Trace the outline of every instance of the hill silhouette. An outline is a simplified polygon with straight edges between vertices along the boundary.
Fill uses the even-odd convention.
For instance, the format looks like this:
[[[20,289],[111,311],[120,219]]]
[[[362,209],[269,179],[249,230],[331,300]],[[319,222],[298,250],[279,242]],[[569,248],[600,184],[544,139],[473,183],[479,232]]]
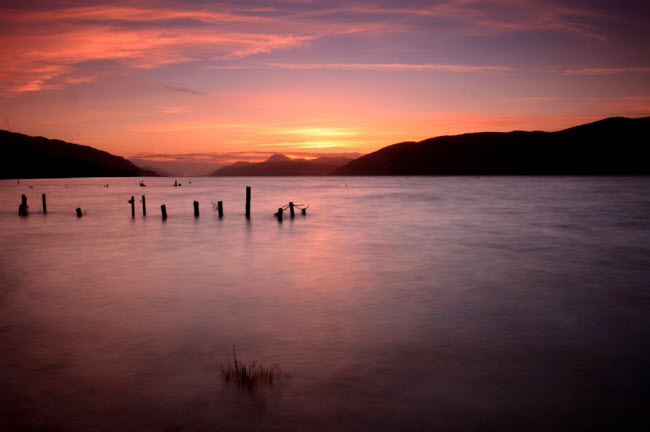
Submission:
[[[644,156],[648,149],[650,141],[650,117],[634,118],[614,117],[556,132],[532,132],[516,131],[504,133],[494,132],[473,133],[451,136],[442,136],[418,142],[404,142],[388,146],[354,160],[344,166],[333,171],[334,175],[554,175],[629,175],[650,174],[650,166]]]
[[[56,178],[81,177],[158,176],[155,172],[142,169],[121,157],[90,147],[42,137],[34,137],[4,130],[0,130],[0,140],[2,144],[2,151],[4,155],[1,164],[0,178]]]
[[[291,159],[284,155],[278,154],[274,154],[265,161],[256,163],[244,162],[237,162],[233,164],[222,167],[214,171],[210,176],[309,176],[328,175],[334,170],[344,165],[352,160],[351,158],[341,157],[322,157],[310,160],[304,159]]]
[[[158,160],[146,158],[134,157],[129,157],[128,160],[141,169],[153,171],[161,176],[172,177],[198,177],[207,176],[217,168],[223,165],[213,162],[177,159],[165,160]]]

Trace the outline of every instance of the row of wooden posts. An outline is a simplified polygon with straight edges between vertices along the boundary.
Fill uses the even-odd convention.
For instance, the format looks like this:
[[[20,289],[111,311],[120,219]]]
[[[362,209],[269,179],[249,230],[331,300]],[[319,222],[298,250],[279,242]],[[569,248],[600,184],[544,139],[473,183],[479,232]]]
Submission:
[[[19,216],[27,216],[28,214],[27,198],[25,194],[22,194],[21,199],[21,203],[19,206],[18,212]],[[47,213],[47,209],[46,194],[42,193],[42,211],[45,215]],[[81,209],[76,209],[79,210]]]
[[[22,194],[21,199],[21,203],[19,206],[18,212],[19,216],[28,216],[28,211],[27,198],[25,194]],[[42,193],[42,213],[47,215],[47,207],[46,194]],[[75,209],[77,217],[82,217],[82,211],[80,207]]]
[[[251,189],[252,187],[248,186],[246,188],[246,212],[245,214],[247,219],[250,218]],[[223,202],[218,200],[217,205],[217,209],[218,215],[221,219],[224,215],[223,208]],[[132,218],[135,218],[135,199],[132,195],[129,201],[128,201],[131,205],[131,214]],[[199,201],[193,201],[194,215],[195,217],[199,217]],[[164,203],[161,207],[161,211],[162,219],[165,220],[167,219],[167,211],[166,206]],[[143,194],[141,200],[142,204],[143,216],[146,216],[146,198]]]
[[[251,186],[246,186],[246,200],[245,215],[248,220],[250,218],[251,196]],[[27,216],[28,212],[27,199],[26,195],[23,194],[21,198],[21,203],[19,206],[19,216]],[[216,208],[220,219],[224,216],[223,205],[223,201],[218,201]],[[133,195],[128,202],[131,204],[131,214],[132,218],[135,218],[135,199]],[[163,221],[167,219],[167,213],[166,204],[161,204],[161,213]],[[289,202],[288,209],[289,207],[291,219],[295,217],[295,207],[293,202]],[[42,204],[43,214],[47,213],[46,195],[42,193]],[[282,206],[275,215],[280,223],[282,222],[284,209]],[[194,200],[193,204],[195,217],[199,217],[199,202]],[[146,206],[146,199],[145,195],[142,195],[142,206],[143,216],[147,215]],[[76,214],[78,218],[83,216],[81,208],[76,208]],[[301,208],[302,215],[306,215],[306,208]]]

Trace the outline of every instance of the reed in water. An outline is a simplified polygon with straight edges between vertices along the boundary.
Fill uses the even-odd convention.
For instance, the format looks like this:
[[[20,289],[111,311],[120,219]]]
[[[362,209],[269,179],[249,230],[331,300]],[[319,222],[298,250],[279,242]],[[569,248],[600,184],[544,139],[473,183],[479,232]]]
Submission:
[[[224,380],[228,382],[233,381],[244,387],[252,388],[256,387],[259,383],[273,384],[276,379],[280,377],[280,372],[278,366],[266,367],[258,364],[254,361],[248,363],[237,360],[235,347],[233,344],[233,363],[228,360],[228,364],[221,364],[221,370]]]

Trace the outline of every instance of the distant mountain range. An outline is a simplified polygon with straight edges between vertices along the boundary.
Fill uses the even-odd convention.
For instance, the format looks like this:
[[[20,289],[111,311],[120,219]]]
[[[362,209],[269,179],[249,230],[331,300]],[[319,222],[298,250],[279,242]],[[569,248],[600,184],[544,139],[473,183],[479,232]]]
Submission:
[[[636,118],[614,117],[556,132],[485,132],[432,138],[418,142],[405,142],[388,146],[356,159],[344,157],[321,157],[314,159],[292,159],[280,154],[273,155],[265,161],[256,163],[240,162],[218,168],[210,176],[308,176],[331,175],[650,175],[650,165],[645,155],[650,146],[650,117]],[[3,155],[0,164],[0,178],[52,178],[71,177],[154,176],[159,175],[152,169],[144,169],[121,157],[86,146],[0,130]]]
[[[168,160],[157,160],[149,158],[139,157],[130,157],[127,159],[136,165],[144,169],[154,171],[161,176],[176,177],[202,177],[209,176],[215,169],[224,165],[221,163],[201,161],[185,160],[172,159]]]
[[[650,117],[632,118],[614,117],[556,132],[527,132],[517,131],[506,133],[489,132],[437,137],[418,142],[405,142],[389,146],[356,159],[333,171],[333,175],[548,175],[650,175],[650,163],[645,155],[650,148]]]
[[[291,159],[286,156],[279,154],[274,154],[265,161],[256,163],[244,162],[237,162],[233,164],[222,167],[214,171],[210,176],[319,176],[328,175],[338,168],[352,161],[354,159],[343,157],[321,157],[314,159]]]
[[[82,177],[157,176],[155,172],[142,169],[123,158],[91,147],[40,137],[34,137],[8,131],[0,130],[0,139],[3,156],[0,165],[0,178],[57,178]]]

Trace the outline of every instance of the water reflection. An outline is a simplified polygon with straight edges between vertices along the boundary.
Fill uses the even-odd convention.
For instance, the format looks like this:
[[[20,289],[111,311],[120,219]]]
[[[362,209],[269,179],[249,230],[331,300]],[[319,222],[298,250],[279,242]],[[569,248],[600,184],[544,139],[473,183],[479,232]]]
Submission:
[[[169,178],[147,180],[146,197],[149,213],[132,218],[126,199],[141,192],[137,179],[101,179],[33,180],[34,188],[3,181],[0,191],[0,225],[3,253],[0,258],[0,342],[5,349],[0,365],[2,420],[0,429],[120,430],[203,429],[237,430],[428,430],[621,428],[643,418],[648,397],[649,331],[647,284],[650,279],[649,181],[642,178],[433,178],[193,179],[174,189]],[[278,385],[249,393],[225,384],[218,365],[229,357],[233,343],[243,358],[278,365],[292,376]],[[49,212],[18,219],[15,206],[24,192],[32,203],[46,192]],[[310,203],[309,215],[277,223],[272,213],[289,201]],[[244,217],[245,188],[253,185],[251,219]],[[221,220],[207,203],[222,199],[227,213]],[[192,201],[202,203],[200,218],[193,217]],[[164,224],[158,210],[165,203],[170,217]],[[73,208],[85,208],[88,214],[77,221]]]

